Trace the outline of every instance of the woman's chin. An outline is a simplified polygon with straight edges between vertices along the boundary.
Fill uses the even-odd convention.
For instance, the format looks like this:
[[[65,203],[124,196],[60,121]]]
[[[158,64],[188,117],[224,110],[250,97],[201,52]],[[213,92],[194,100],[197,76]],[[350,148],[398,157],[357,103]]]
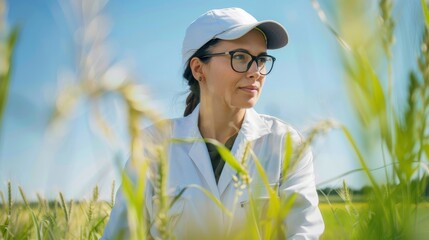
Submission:
[[[250,99],[246,101],[240,101],[235,104],[232,105],[236,107],[239,108],[245,108],[243,109],[251,108],[255,106],[257,102],[257,99]]]

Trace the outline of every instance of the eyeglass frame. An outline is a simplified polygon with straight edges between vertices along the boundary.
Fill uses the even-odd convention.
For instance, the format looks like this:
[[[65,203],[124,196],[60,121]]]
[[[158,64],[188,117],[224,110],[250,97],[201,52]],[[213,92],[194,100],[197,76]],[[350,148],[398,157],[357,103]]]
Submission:
[[[225,52],[213,53],[208,54],[198,57],[201,59],[205,58],[209,58],[215,56],[230,55],[230,63],[231,67],[235,72],[240,73],[245,73],[249,70],[253,63],[254,62],[256,63],[258,70],[259,73],[264,76],[268,75],[272,70],[276,59],[275,57],[267,54],[261,54],[257,56],[255,56],[244,50],[239,49],[237,50],[233,50]],[[251,56],[252,60],[247,64],[247,69],[244,71],[237,71],[233,66],[233,55],[238,52],[245,53]],[[258,60],[262,57],[268,57],[272,58],[272,65],[270,70],[266,73],[265,74],[261,73],[261,69],[259,69]]]

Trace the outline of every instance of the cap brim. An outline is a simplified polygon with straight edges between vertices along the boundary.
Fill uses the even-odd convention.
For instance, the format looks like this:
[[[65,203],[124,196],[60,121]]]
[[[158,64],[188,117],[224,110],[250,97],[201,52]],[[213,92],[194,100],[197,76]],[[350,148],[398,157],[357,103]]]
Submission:
[[[238,26],[221,33],[214,37],[225,40],[232,40],[237,39],[241,37],[253,29],[257,27],[262,31],[263,31],[266,36],[267,40],[267,49],[277,49],[285,46],[288,42],[288,36],[287,31],[282,25],[275,21],[268,20],[266,21],[262,21],[251,24]]]

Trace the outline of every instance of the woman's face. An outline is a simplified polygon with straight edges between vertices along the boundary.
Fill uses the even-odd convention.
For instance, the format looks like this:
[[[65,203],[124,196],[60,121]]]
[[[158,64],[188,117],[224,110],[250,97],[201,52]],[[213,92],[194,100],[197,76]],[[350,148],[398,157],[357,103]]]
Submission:
[[[248,108],[253,107],[256,103],[262,90],[265,77],[259,73],[255,61],[246,73],[239,73],[234,71],[231,66],[230,55],[221,55],[213,57],[206,63],[202,67],[203,81],[200,82],[201,96],[203,102],[206,97],[217,104],[224,104],[232,108]],[[210,53],[217,53],[235,50],[243,50],[255,56],[265,53],[267,49],[265,39],[260,31],[253,29],[245,35],[238,39],[234,40],[225,40],[221,41],[210,49]]]

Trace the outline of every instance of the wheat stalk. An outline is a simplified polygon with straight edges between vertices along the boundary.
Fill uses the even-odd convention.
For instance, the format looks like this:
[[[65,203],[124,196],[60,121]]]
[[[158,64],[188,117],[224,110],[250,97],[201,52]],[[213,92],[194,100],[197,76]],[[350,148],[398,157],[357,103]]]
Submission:
[[[48,205],[47,207],[46,200],[38,193],[36,193],[36,196],[38,200],[39,210],[39,212],[43,210],[47,211]]]
[[[92,221],[92,219],[94,212],[94,204],[98,201],[99,195],[99,190],[98,186],[95,186],[93,190],[92,198],[89,204],[88,211],[88,223]]]
[[[2,207],[6,209],[6,207],[7,203],[3,192],[1,190],[0,192],[0,196],[2,203]]]
[[[59,193],[60,203],[59,201],[60,206],[63,211],[66,223],[67,226],[69,223],[69,213],[68,208],[63,195],[60,191]]]
[[[18,187],[18,188],[22,198],[24,202],[25,206],[30,207],[30,206],[24,191],[23,190],[21,186]]]
[[[111,189],[110,202],[110,206],[112,209],[115,203],[115,180],[113,180],[112,182]]]
[[[9,220],[11,216],[12,206],[12,194],[11,183],[9,179],[7,186],[8,190],[8,218]]]

